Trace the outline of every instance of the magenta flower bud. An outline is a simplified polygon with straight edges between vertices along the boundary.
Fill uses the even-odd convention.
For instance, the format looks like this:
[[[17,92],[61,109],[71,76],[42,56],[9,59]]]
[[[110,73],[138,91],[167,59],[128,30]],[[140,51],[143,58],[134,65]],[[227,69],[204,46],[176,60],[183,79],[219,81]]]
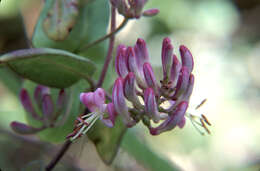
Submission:
[[[178,127],[182,129],[185,125],[186,121],[186,118],[184,116],[181,121],[177,124]]]
[[[42,108],[43,116],[47,121],[51,120],[54,116],[54,105],[52,99],[50,95],[47,94],[43,96],[42,103]]]
[[[31,115],[34,119],[41,120],[40,118],[37,114],[33,106],[30,98],[28,93],[26,89],[22,88],[20,92],[20,99],[23,106],[27,113]]]
[[[135,81],[135,77],[134,73],[130,72],[125,78],[123,84],[123,88],[125,97],[134,104],[134,106],[140,109],[144,108],[143,107],[138,98],[137,93],[136,95]]]
[[[26,124],[14,121],[13,123],[12,121],[10,125],[14,132],[15,132],[19,134],[33,134],[38,132],[44,129],[46,127],[36,128],[32,127],[27,125]]]
[[[173,55],[173,59],[171,68],[170,79],[172,83],[171,82],[173,89],[176,85],[179,77],[179,75],[181,69],[181,65],[177,57],[175,56],[177,55]]]
[[[133,8],[134,12],[134,16],[135,18],[139,18],[141,16],[142,12],[144,6],[147,1],[148,0],[128,0],[128,1],[130,5],[132,10]]]
[[[117,49],[117,53],[115,63],[116,70],[117,74],[121,77],[125,77],[127,75],[128,71],[126,64],[126,47],[123,45],[119,45]]]
[[[65,105],[67,98],[66,100],[67,96],[66,98],[66,93],[63,88],[62,90],[60,90],[58,98],[56,104],[57,110],[62,110]]]
[[[35,89],[34,94],[34,98],[36,102],[39,107],[40,109],[41,107],[42,99],[45,94],[50,94],[50,92],[49,88],[41,85],[37,85],[37,87]]]
[[[189,101],[191,95],[193,90],[194,84],[194,76],[192,73],[189,78],[189,81],[188,86],[186,90],[186,91],[183,96],[183,100],[188,101]]]
[[[149,87],[153,88],[154,91],[157,95],[158,91],[158,86],[154,73],[152,69],[152,67],[149,63],[145,63],[143,66],[144,78],[145,76],[146,83],[148,86]]]
[[[142,15],[147,17],[151,17],[157,15],[159,13],[159,9],[152,8],[154,9],[149,9],[145,11],[144,11]]]
[[[188,86],[189,82],[189,69],[187,67],[183,66],[181,69],[180,74],[176,88],[175,95],[174,93],[173,99],[176,99],[182,95],[183,95],[183,94],[186,90]]]
[[[137,41],[135,46],[134,49],[137,60],[137,64],[139,68],[143,68],[142,67],[145,62],[149,62],[149,57],[148,50],[146,46],[146,42],[142,39],[140,37]]]
[[[126,104],[123,89],[123,79],[119,77],[115,82],[114,85],[112,95],[112,99],[116,112],[121,116],[124,123],[129,127],[133,126],[135,123],[135,122],[131,117],[129,111],[128,113],[128,108]]]
[[[184,66],[188,68],[189,73],[191,73],[193,69],[194,64],[193,57],[191,53],[188,48],[183,45],[181,45],[180,48],[180,53],[182,62],[182,66]]]
[[[145,110],[146,114],[151,118],[152,118],[155,123],[159,122],[160,120],[160,115],[158,111],[158,107],[155,99],[155,95],[153,89],[151,88],[147,88],[144,93]]]
[[[117,114],[114,107],[113,103],[109,103],[108,105],[107,103],[106,110],[107,115],[108,113],[108,118],[105,118],[104,115],[101,115],[101,118],[100,118],[103,123],[108,127],[110,127],[110,128],[114,126],[116,115],[117,117]]]
[[[150,134],[155,135],[157,135],[163,132],[171,130],[175,128],[183,119],[188,106],[188,103],[186,101],[182,101],[177,107],[175,111],[170,115],[169,116],[166,120],[157,127],[155,128],[150,127]]]
[[[163,41],[162,48],[162,55],[161,53],[162,60],[163,76],[164,80],[169,78],[170,69],[171,69],[172,60],[173,50],[173,45],[172,47],[171,42],[169,38],[165,38]]]
[[[132,47],[128,47],[127,50],[126,55],[127,53],[127,64],[128,70],[129,72],[133,72],[135,74],[137,82],[140,87],[144,89],[144,88],[148,87],[147,86],[144,79],[143,71],[143,67],[141,65],[143,65],[143,63],[139,66],[138,64],[138,60],[134,50]]]

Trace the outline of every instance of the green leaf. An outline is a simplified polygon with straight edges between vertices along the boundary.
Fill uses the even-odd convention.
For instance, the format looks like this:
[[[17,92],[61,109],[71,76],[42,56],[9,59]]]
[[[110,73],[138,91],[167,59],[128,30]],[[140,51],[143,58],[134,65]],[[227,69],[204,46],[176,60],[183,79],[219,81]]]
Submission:
[[[67,50],[72,52],[73,51],[79,47],[82,42],[86,37],[85,35],[88,33],[87,27],[89,23],[87,21],[86,10],[85,10],[88,3],[87,4],[83,6],[79,5],[79,14],[70,19],[75,20],[72,25],[69,26],[72,28],[69,28],[70,32],[65,35],[65,39],[63,35],[63,40],[53,40],[53,36],[50,36],[50,31],[56,29],[54,28],[46,31],[46,24],[48,21],[49,17],[48,13],[50,13],[57,12],[54,6],[60,3],[63,3],[63,1],[59,2],[55,0],[46,0],[44,6],[43,10],[42,10],[38,19],[37,25],[36,25],[33,36],[32,41],[33,46],[37,48],[44,47],[54,48]],[[65,8],[64,9],[65,12],[60,15],[66,15],[64,16],[60,16],[62,20],[60,21],[66,23],[66,16],[70,11]],[[59,27],[58,23],[56,23],[55,27]],[[44,25],[45,22],[45,27]]]
[[[117,117],[114,128],[109,128],[104,125],[101,121],[99,121],[92,127],[88,133],[88,136],[92,141],[95,145],[98,153],[103,161],[107,164],[111,164],[113,160],[115,157],[120,145],[121,141],[126,130],[127,129],[124,124],[121,120],[120,117]]]
[[[4,82],[5,87],[9,89],[14,95],[18,95],[19,92],[21,88],[22,84],[22,80],[12,71],[9,68],[5,67],[0,67],[0,79],[3,84]]]
[[[65,88],[70,86],[78,81],[79,79],[84,78],[88,80],[93,73],[95,69],[95,65],[89,60],[80,56],[62,50],[46,48],[34,48],[28,49],[14,51],[0,56],[0,63],[5,63],[14,71],[23,77],[36,82],[40,84],[45,85],[52,87],[59,88]]]
[[[48,24],[49,18],[50,20],[48,13],[56,12],[62,9],[55,9],[55,5],[58,2],[54,0],[46,0],[44,7],[41,13],[36,26],[35,29],[32,40],[33,46],[37,48],[44,47],[54,48],[67,50],[73,52],[78,51],[80,47],[81,47],[105,35],[106,33],[109,20],[109,1],[105,0],[93,0],[84,2],[80,2],[79,7],[79,14],[75,14],[78,12],[64,8],[60,17],[61,22],[69,27],[71,27],[61,31],[65,33],[62,40],[53,40],[60,36],[56,35],[52,36],[54,32],[58,33],[59,29],[61,32],[60,24],[58,23],[55,24],[55,18],[53,18],[54,24],[50,25]],[[88,49],[89,53],[85,56],[89,58],[89,54],[98,53],[95,57],[91,56],[94,60],[99,59],[99,60],[104,58],[104,43],[100,43],[92,48]],[[45,29],[49,27],[52,29]],[[62,1],[62,3],[67,3],[65,2]],[[66,31],[70,30],[69,33]],[[69,15],[69,20],[67,19]],[[62,5],[59,7],[62,8]]]

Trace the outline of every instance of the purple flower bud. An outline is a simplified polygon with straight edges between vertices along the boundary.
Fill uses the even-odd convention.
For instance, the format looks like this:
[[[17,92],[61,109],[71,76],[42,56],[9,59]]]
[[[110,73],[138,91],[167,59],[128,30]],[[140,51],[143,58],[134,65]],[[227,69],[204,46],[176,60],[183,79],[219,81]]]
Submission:
[[[159,122],[160,120],[160,115],[158,111],[158,107],[155,99],[155,95],[153,89],[151,88],[147,88],[144,93],[145,110],[146,114],[151,118],[152,118],[155,123]]]
[[[65,104],[67,96],[66,98],[66,93],[63,88],[62,90],[60,90],[58,98],[56,104],[57,110],[62,110]]]
[[[187,67],[183,66],[181,69],[180,74],[176,88],[175,95],[174,93],[173,99],[176,99],[182,95],[183,95],[183,94],[186,90],[188,86],[189,82],[189,71]]]
[[[101,120],[105,125],[109,127],[113,127],[115,122],[115,117],[116,119],[117,114],[114,107],[113,103],[109,103],[108,105],[107,103],[106,109],[107,115],[108,113],[108,118],[104,118],[103,114],[100,119],[101,119]]]
[[[134,49],[137,61],[137,64],[139,68],[143,68],[142,67],[145,62],[149,62],[149,57],[148,50],[146,46],[146,42],[142,39],[140,37],[137,41],[135,46]]]
[[[123,84],[124,94],[126,98],[134,104],[134,106],[140,109],[144,108],[143,107],[138,98],[137,93],[136,95],[135,81],[135,77],[134,73],[130,72],[125,78]]]
[[[32,127],[27,125],[26,124],[14,121],[14,123],[13,121],[10,125],[14,132],[21,134],[33,134],[38,132],[44,129],[46,127],[36,128]]]
[[[121,77],[125,77],[127,74],[128,70],[126,64],[126,47],[123,45],[119,45],[117,49],[117,53],[115,62],[116,70],[117,74]]]
[[[50,95],[47,94],[43,96],[42,104],[42,108],[43,116],[47,121],[51,120],[54,116],[54,105],[52,99]]]
[[[172,47],[171,42],[169,38],[165,38],[163,41],[162,48],[162,55],[161,53],[162,61],[163,75],[164,80],[169,78],[169,74],[171,67],[172,62],[173,46]]]
[[[172,83],[171,82],[173,89],[176,85],[179,77],[179,75],[181,69],[181,65],[177,57],[175,56],[177,55],[173,55],[173,58],[171,70],[170,79]]]
[[[49,88],[41,85],[37,85],[37,87],[35,89],[34,94],[34,98],[39,108],[41,108],[42,103],[42,99],[45,94],[50,94],[50,92]]]
[[[157,127],[155,128],[150,127],[150,134],[155,135],[157,135],[163,132],[171,130],[175,128],[183,119],[188,106],[188,103],[186,101],[182,101],[177,107],[175,112],[170,115],[169,116],[166,120]]]
[[[20,92],[20,99],[23,106],[27,113],[31,115],[34,119],[41,120],[40,118],[35,111],[34,107],[33,106],[30,98],[28,93],[26,89],[22,88]]]
[[[123,122],[129,127],[133,126],[135,123],[134,119],[133,121],[132,119],[129,112],[128,113],[128,108],[126,104],[124,95],[123,90],[123,79],[119,77],[115,82],[114,85],[112,95],[112,99],[116,112],[120,115],[121,115]]]
[[[188,48],[183,45],[181,45],[180,48],[181,59],[182,61],[182,66],[184,66],[188,68],[189,73],[191,73],[193,69],[194,64],[193,59],[193,57],[191,53]]]
[[[126,55],[127,53],[127,65],[129,72],[133,72],[135,74],[137,82],[140,87],[144,89],[144,88],[148,87],[147,86],[144,79],[143,68],[143,62],[139,67],[138,62],[138,60],[134,50],[132,47],[128,47],[127,50]]]
[[[192,93],[194,85],[194,76],[192,73],[189,78],[189,81],[188,86],[186,90],[186,91],[183,96],[183,100],[187,101],[188,102]]]
[[[157,95],[158,91],[158,86],[154,73],[152,69],[152,67],[149,63],[145,63],[143,66],[144,78],[145,76],[146,83],[148,86],[149,87],[153,88],[154,91]]]
[[[186,118],[184,116],[181,121],[177,124],[178,127],[182,129],[185,125],[186,121]]]
[[[135,18],[139,18],[141,16],[142,12],[144,6],[147,1],[148,0],[128,0],[128,1],[130,5],[132,10],[133,8],[134,12],[134,16]]]
[[[155,9],[149,9],[145,11],[144,11],[142,15],[144,16],[151,17],[157,15],[159,12],[159,10],[154,8]]]

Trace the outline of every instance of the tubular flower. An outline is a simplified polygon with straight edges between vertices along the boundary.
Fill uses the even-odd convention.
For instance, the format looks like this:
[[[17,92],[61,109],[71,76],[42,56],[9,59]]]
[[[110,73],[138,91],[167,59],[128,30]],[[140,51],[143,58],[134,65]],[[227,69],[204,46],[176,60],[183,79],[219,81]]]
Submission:
[[[180,46],[181,63],[173,52],[173,46],[169,38],[164,38],[162,45],[162,50],[161,54],[163,75],[159,83],[155,77],[153,69],[149,61],[149,56],[145,41],[141,39],[138,39],[135,45],[127,48],[123,45],[119,45],[117,51],[115,67],[119,77],[115,82],[112,97],[116,112],[120,115],[127,126],[130,127],[137,123],[138,121],[142,120],[149,130],[152,135],[157,135],[163,132],[171,130],[177,126],[183,128],[186,122],[185,116],[190,118],[186,111],[189,105],[189,101],[194,85],[194,75],[192,74],[193,66],[193,57],[190,51],[183,45]],[[133,107],[131,108],[126,105],[126,100],[131,103]],[[154,127],[151,123],[151,121],[160,125]],[[166,102],[168,102],[169,106],[165,107]]]
[[[143,11],[143,8],[147,0],[110,0],[111,4],[116,8],[117,8],[118,12],[119,13],[125,17],[128,18],[140,18],[141,15],[146,16],[152,16],[156,15],[159,11],[158,9],[149,9],[145,11]]]
[[[80,101],[87,107],[90,112],[91,113],[81,115],[77,118],[75,122],[75,126],[73,132],[66,137],[72,141],[80,137],[84,134],[86,134],[89,129],[93,126],[95,122],[99,119],[107,126],[109,127],[113,127],[114,125],[116,114],[113,103],[110,103],[106,104],[105,101],[105,91],[101,88],[99,88],[95,90],[97,91],[92,92],[82,93],[80,95]]]
[[[46,128],[50,127],[54,127],[59,124],[58,120],[61,120],[57,118],[59,118],[61,114],[65,113],[64,110],[67,101],[67,97],[65,92],[64,90],[60,90],[56,104],[53,101],[49,88],[41,85],[39,85],[35,88],[34,95],[34,100],[39,110],[35,110],[35,106],[33,104],[29,95],[29,94],[26,89],[22,88],[20,92],[20,100],[25,110],[29,116],[29,117],[42,123],[42,126],[38,128],[31,126],[18,122],[15,121],[10,124],[11,128],[16,132],[22,134],[33,134],[43,130]],[[62,119],[66,119],[65,115]],[[39,113],[35,111],[39,111],[41,113]]]

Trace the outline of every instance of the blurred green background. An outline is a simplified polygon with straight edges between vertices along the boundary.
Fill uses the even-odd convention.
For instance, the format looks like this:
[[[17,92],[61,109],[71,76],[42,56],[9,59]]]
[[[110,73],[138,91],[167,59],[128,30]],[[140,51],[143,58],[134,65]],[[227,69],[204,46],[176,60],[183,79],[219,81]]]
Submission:
[[[260,76],[258,69],[260,62],[260,0],[254,0],[248,1],[244,0],[149,0],[145,8],[157,8],[161,11],[157,16],[150,18],[143,17],[139,20],[131,20],[127,26],[116,36],[116,44],[121,43],[132,46],[139,37],[146,40],[153,66],[157,67],[161,66],[161,44],[164,37],[170,37],[175,48],[175,53],[179,56],[178,45],[185,44],[193,53],[195,65],[194,69],[195,81],[195,86],[189,109],[191,113],[205,114],[214,126],[210,128],[212,135],[201,136],[188,121],[183,129],[176,128],[175,130],[156,136],[151,136],[148,131],[140,124],[136,127],[130,129],[128,133],[137,135],[142,145],[149,147],[155,154],[171,164],[176,170],[195,171],[221,170],[242,171],[253,171],[260,170]],[[25,121],[23,109],[17,98],[17,85],[22,81],[17,77],[10,77],[11,71],[0,68],[0,169],[5,170],[29,170],[30,166],[41,166],[58,150],[57,145],[39,141],[37,137],[31,136],[22,137],[11,132],[8,124],[12,121]],[[16,49],[28,47],[31,43],[24,38],[19,13],[23,17],[26,34],[31,37],[43,1],[37,0],[2,0],[0,4],[0,54]],[[111,166],[105,166],[99,158],[92,143],[88,142],[86,138],[82,138],[79,142],[75,143],[63,160],[62,165],[58,166],[57,171],[65,168],[72,170],[157,170],[153,168],[149,168],[146,164],[156,165],[156,161],[151,159],[147,156],[147,160],[140,159],[127,150],[128,143],[123,140],[123,145]],[[198,110],[192,110],[206,97],[208,101]],[[131,149],[132,151],[142,149],[137,147]],[[123,19],[119,15],[118,24]]]

